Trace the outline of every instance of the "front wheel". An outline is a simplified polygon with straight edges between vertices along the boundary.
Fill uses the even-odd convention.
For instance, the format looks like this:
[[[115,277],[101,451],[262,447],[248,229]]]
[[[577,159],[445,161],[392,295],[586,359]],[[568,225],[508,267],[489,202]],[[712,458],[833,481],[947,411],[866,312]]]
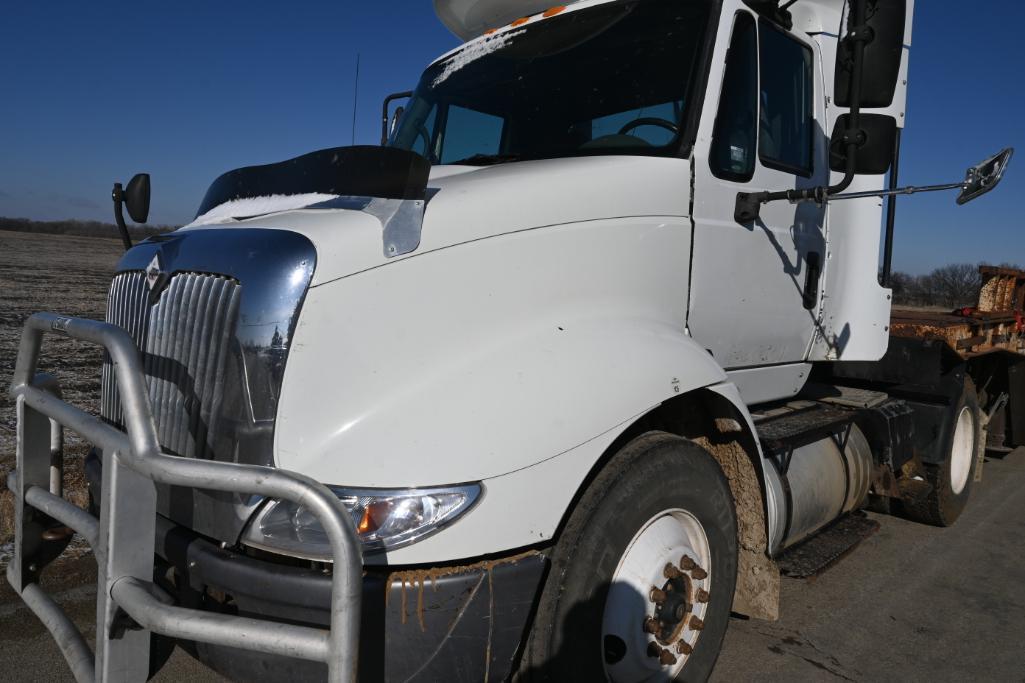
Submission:
[[[530,681],[610,681],[618,683],[674,680],[699,681],[708,678],[716,661],[728,623],[736,579],[737,545],[735,508],[729,485],[717,462],[706,450],[683,438],[653,431],[632,441],[611,459],[581,497],[554,549],[551,568],[524,655],[520,679]]]

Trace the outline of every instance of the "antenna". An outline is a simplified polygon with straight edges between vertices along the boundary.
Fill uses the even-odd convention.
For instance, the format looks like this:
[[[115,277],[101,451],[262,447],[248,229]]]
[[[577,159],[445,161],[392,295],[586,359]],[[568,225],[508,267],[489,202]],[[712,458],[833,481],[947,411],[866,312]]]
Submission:
[[[355,72],[354,98],[353,105],[352,130],[351,144],[355,146],[355,134],[357,110],[358,88],[359,80],[360,58],[360,53],[357,53]]]

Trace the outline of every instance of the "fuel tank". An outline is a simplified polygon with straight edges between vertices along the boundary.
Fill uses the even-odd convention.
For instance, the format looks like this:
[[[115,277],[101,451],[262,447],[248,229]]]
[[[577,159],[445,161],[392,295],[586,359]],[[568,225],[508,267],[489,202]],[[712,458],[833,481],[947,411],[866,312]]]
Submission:
[[[797,441],[791,446],[766,451],[767,458],[766,477],[775,481],[772,487],[785,493],[770,502],[776,509],[777,518],[782,520],[770,542],[771,552],[777,553],[807,538],[841,516],[860,508],[865,501],[869,490],[874,460],[870,446],[863,432],[851,421],[839,428],[814,439]]]

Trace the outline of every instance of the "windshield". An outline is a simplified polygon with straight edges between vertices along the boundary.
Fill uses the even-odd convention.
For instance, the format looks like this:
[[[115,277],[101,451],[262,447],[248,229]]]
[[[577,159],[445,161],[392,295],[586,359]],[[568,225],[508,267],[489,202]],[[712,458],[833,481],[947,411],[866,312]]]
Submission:
[[[419,153],[435,164],[486,164],[520,160],[600,154],[640,154],[661,155],[676,153],[710,13],[709,0],[648,0],[603,4],[532,21],[521,28],[510,28],[475,42],[429,67],[422,77],[388,144]]]

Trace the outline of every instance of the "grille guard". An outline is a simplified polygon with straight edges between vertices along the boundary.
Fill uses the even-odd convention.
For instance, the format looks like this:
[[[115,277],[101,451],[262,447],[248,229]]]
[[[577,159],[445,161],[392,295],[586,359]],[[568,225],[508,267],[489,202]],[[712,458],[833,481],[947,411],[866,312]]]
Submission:
[[[9,583],[51,632],[77,681],[144,681],[148,678],[150,633],[325,662],[332,682],[356,681],[362,590],[362,553],[353,523],[339,500],[325,486],[303,475],[263,466],[190,459],[164,454],[159,445],[138,346],[123,328],[107,323],[37,312],[25,322],[11,389],[17,408],[17,463],[7,482],[15,497],[15,548],[7,573]],[[170,598],[153,583],[157,483],[283,498],[307,505],[326,530],[333,552],[330,631],[169,606]],[[111,359],[124,409],[126,433],[59,399],[54,379],[36,373],[41,343],[45,333],[55,333],[103,347]],[[42,538],[49,517],[76,531],[92,546],[98,565],[96,649],[95,655],[69,617],[38,585],[39,572],[64,549]],[[59,496],[59,485],[52,485],[51,466],[60,472],[61,428],[69,428],[102,451],[103,475],[99,521]]]

